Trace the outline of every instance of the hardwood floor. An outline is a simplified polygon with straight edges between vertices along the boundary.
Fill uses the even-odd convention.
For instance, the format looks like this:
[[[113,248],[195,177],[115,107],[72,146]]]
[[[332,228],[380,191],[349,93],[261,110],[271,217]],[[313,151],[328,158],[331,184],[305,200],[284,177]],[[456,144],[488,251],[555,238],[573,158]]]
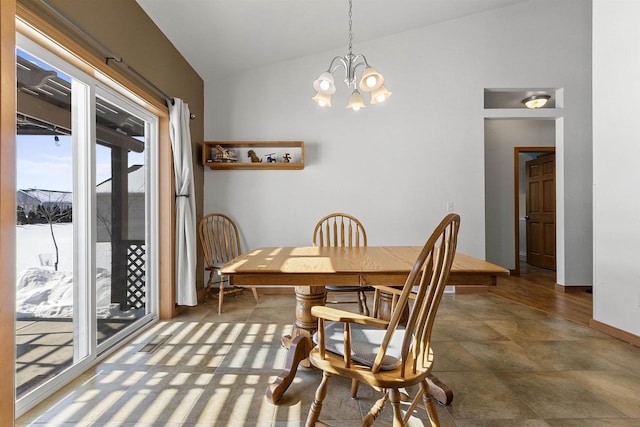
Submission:
[[[592,294],[584,289],[566,292],[556,288],[556,272],[532,266],[523,262],[520,266],[520,276],[513,275],[499,278],[497,286],[489,289],[490,293],[506,298],[580,324],[588,325],[592,317]]]

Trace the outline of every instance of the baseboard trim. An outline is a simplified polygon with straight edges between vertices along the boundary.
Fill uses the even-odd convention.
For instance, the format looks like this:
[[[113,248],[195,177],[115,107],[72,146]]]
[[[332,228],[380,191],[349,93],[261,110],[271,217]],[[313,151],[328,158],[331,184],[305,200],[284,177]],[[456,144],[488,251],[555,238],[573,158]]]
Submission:
[[[573,286],[569,286],[563,285],[556,283],[555,286],[555,290],[558,291],[565,293],[579,292],[583,292],[587,291],[592,290],[592,286],[590,285]]]
[[[609,335],[624,341],[637,347],[640,347],[640,336],[627,332],[606,324],[593,319],[589,320],[589,326],[594,329],[598,330]]]

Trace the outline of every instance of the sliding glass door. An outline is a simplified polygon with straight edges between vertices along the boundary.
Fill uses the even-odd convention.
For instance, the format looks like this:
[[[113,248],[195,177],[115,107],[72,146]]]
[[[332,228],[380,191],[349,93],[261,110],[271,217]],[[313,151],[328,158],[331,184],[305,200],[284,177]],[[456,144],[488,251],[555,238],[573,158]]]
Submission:
[[[23,412],[79,374],[133,332],[157,318],[157,187],[156,156],[158,119],[122,94],[115,92],[24,37],[18,36],[18,48],[16,53],[17,79],[17,169],[16,256],[17,260],[16,295],[16,381],[17,413]]]

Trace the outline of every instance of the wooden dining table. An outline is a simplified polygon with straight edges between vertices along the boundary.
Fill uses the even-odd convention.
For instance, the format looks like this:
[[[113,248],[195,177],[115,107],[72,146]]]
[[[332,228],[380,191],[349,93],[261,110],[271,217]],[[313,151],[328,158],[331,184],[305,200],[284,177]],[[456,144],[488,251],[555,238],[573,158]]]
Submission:
[[[221,270],[221,274],[228,277],[233,286],[264,286],[268,287],[291,286],[295,287],[296,305],[292,335],[283,337],[282,344],[290,349],[285,369],[267,389],[266,398],[273,403],[277,403],[293,380],[299,364],[304,363],[314,345],[311,338],[317,327],[317,319],[311,315],[311,307],[324,304],[325,285],[362,286],[378,285],[403,286],[422,248],[418,246],[368,246],[363,247],[263,247],[247,252],[224,265]],[[498,276],[510,274],[508,270],[489,262],[460,253],[456,253],[447,284],[457,287],[462,286],[483,287],[496,285]],[[450,403],[454,392],[432,375],[429,379],[430,391],[434,398],[444,404]]]

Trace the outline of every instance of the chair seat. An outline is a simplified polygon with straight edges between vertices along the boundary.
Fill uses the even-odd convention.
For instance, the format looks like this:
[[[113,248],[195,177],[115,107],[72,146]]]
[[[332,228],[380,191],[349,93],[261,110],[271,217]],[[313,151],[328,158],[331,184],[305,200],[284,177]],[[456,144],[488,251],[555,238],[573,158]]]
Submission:
[[[349,368],[344,364],[343,356],[338,354],[327,351],[324,360],[320,355],[320,349],[316,346],[311,351],[309,355],[309,361],[315,367],[321,370],[340,376],[348,377],[355,380],[381,389],[410,387],[418,384],[429,375],[431,368],[430,362],[425,366],[418,366],[417,370],[413,372],[409,369],[404,372],[404,376],[401,375],[402,365],[397,366],[395,369],[381,371],[377,373],[372,373],[369,366],[362,364],[352,363]],[[409,366],[414,362],[409,352]]]
[[[369,327],[365,325],[355,324],[351,324],[351,359],[366,366],[372,366],[386,332],[386,330]],[[325,346],[326,350],[344,356],[344,323],[340,322],[327,322],[325,325]],[[402,343],[404,336],[404,329],[398,328],[392,338],[385,355],[380,370],[387,371],[397,368],[401,363]],[[317,331],[313,338],[314,343],[318,344]]]

